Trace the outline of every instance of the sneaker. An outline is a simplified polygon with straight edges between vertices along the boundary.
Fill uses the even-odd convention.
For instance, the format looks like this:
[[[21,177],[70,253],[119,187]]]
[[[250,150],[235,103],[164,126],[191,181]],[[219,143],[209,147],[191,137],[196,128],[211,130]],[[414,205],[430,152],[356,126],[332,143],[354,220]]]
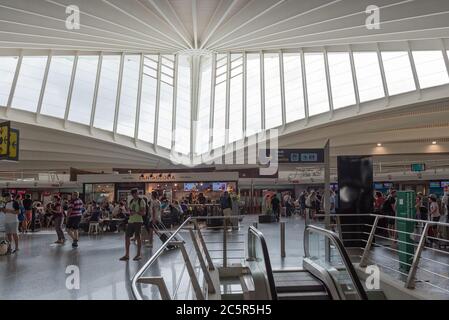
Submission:
[[[121,261],[128,261],[129,259],[129,257],[128,256],[124,256],[119,259]]]
[[[77,248],[78,246],[78,241],[73,241],[72,246],[72,248]]]

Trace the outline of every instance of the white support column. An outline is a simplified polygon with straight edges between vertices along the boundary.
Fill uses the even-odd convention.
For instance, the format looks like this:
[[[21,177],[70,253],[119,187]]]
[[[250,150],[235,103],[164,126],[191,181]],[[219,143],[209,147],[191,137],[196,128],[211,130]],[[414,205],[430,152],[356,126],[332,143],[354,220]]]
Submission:
[[[138,84],[138,90],[136,108],[135,124],[134,139],[134,143],[137,148],[137,146],[139,129],[140,119],[140,112],[142,93],[142,84],[143,80],[144,64],[144,56],[141,52],[140,57],[139,75]]]
[[[68,120],[73,91],[73,88],[75,80],[77,68],[78,61],[79,57],[79,53],[77,52],[76,52],[73,65],[70,83],[68,94],[64,118],[64,128],[67,128]]]
[[[248,53],[244,52],[242,58],[243,59],[242,64],[242,130],[243,134],[242,139],[246,140],[247,117],[247,94],[246,90],[247,86],[247,54]]]
[[[411,41],[407,41],[407,47],[408,55],[410,63],[413,76],[416,89],[417,92],[419,96],[419,99],[421,99],[421,94],[422,94],[420,86],[419,79],[417,74],[416,67],[412,52],[410,42]]]
[[[446,67],[447,72],[449,75],[449,59],[446,45],[443,38],[442,40],[441,38],[441,44],[443,52],[443,57]]]
[[[89,127],[90,133],[92,135],[94,124],[95,117],[96,113],[96,109],[98,96],[98,92],[101,74],[102,67],[103,61],[103,52],[100,52],[97,69],[97,70],[94,93],[92,105],[91,115]]]
[[[285,85],[284,66],[283,53],[281,49],[279,52],[279,62],[280,78],[281,98],[281,103],[282,123],[282,131],[285,130],[286,122],[286,108],[285,89]]]
[[[191,163],[193,163],[196,149],[196,137],[198,128],[199,108],[199,94],[201,86],[201,64],[202,56],[192,56],[189,61],[190,67],[191,90],[190,91],[190,103],[191,107],[190,114],[190,123],[191,121],[190,130],[190,155]]]
[[[261,97],[261,127],[262,131],[264,131],[266,127],[265,114],[265,77],[264,58],[264,54],[262,50],[260,53],[260,79],[261,93],[260,91]]]
[[[377,55],[380,69],[382,80],[385,96],[386,103],[388,106],[389,102],[389,92],[387,83],[386,78],[385,71],[381,54],[380,48],[378,42],[377,45]]]
[[[304,98],[305,118],[305,126],[307,126],[309,121],[309,110],[308,95],[307,88],[306,69],[304,53],[303,49],[300,50],[301,64],[302,68],[301,69],[302,74],[302,78],[303,94]]]
[[[352,47],[350,44],[348,50],[349,54],[350,62],[352,74],[353,83],[355,96],[357,108],[357,113],[361,112],[360,111],[360,95],[359,91],[355,65],[353,52]]]
[[[114,140],[116,139],[118,123],[119,110],[121,94],[123,75],[124,61],[125,57],[125,53],[122,53],[121,56],[119,71],[119,75],[117,87],[116,104],[114,114],[113,135]]]
[[[172,134],[171,149],[174,150],[176,141],[176,128],[177,108],[177,99],[178,79],[178,66],[179,62],[178,55],[175,55],[174,62],[174,68],[173,75],[174,73],[173,84],[173,95],[172,116]]]
[[[225,150],[228,147],[229,141],[230,117],[230,93],[231,71],[231,55],[228,51],[227,56],[227,61],[226,88],[226,94],[225,115],[225,141],[224,146]]]
[[[8,115],[9,111],[11,108],[15,92],[22,64],[23,60],[23,51],[21,51],[19,57],[17,64],[15,73],[12,84],[11,89],[6,108],[6,115]]]
[[[213,151],[213,136],[214,120],[215,98],[216,75],[216,66],[217,54],[213,54],[212,56],[211,67],[211,94],[210,109],[209,130],[209,151]]]
[[[330,119],[332,119],[333,118],[334,110],[333,98],[331,82],[329,65],[328,54],[326,47],[324,47],[323,52],[324,59],[325,65],[325,70],[327,86],[328,97],[329,101],[330,113]]]
[[[36,113],[35,121],[38,122],[41,112],[44,95],[47,83],[49,71],[52,59],[52,57],[53,53],[51,49],[50,51],[47,58],[47,62],[45,70],[39,98]]]
[[[162,57],[159,53],[158,58],[158,66],[157,79],[156,100],[155,114],[154,129],[154,140],[153,138],[154,144],[154,150],[157,151],[158,128],[159,122],[159,115],[160,101],[161,81],[162,58]]]

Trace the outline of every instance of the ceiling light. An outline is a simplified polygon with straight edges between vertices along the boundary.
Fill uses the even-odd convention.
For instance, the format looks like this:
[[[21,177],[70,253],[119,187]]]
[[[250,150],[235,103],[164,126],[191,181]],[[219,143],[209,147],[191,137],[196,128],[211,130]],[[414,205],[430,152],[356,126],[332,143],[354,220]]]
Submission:
[[[382,143],[377,143],[377,147],[382,147]]]
[[[432,145],[436,145],[437,143],[437,141],[432,141]]]

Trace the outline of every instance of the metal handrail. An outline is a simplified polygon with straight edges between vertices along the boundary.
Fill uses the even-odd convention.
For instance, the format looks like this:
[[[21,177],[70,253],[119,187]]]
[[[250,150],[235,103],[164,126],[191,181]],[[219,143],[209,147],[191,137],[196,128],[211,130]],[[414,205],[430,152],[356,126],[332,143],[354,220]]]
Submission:
[[[411,264],[408,264],[410,268],[407,274],[391,268],[387,268],[406,276],[406,280],[404,286],[409,289],[415,288],[416,272],[420,269],[419,264],[421,259],[434,262],[434,260],[428,258],[422,257],[422,253],[425,249],[437,251],[443,254],[449,255],[449,252],[439,250],[432,248],[426,246],[426,239],[437,240],[448,242],[449,240],[445,239],[441,239],[436,236],[429,236],[428,232],[431,227],[442,227],[449,228],[449,223],[444,222],[440,222],[410,218],[383,215],[379,214],[368,213],[366,214],[332,214],[331,216],[339,218],[346,216],[371,217],[376,217],[372,225],[368,224],[366,226],[371,228],[368,239],[364,241],[367,243],[363,249],[363,253],[359,264],[361,268],[365,267],[368,260],[373,261],[369,256],[369,251],[373,245],[383,247],[373,242],[375,237],[385,238],[375,234],[378,228],[388,230],[399,232],[399,231],[386,228],[382,228],[377,226],[379,219],[392,219],[396,221],[407,221],[422,225],[420,233],[400,231],[411,236],[419,236],[418,244],[412,244],[416,247]],[[449,294],[449,290],[431,284],[426,282],[422,282],[436,287]],[[405,253],[405,252],[398,250],[394,250],[400,253]],[[325,217],[321,214],[316,216]],[[343,239],[348,241],[353,239]],[[406,264],[405,262],[401,262],[402,264]],[[339,221],[337,218],[337,225]],[[442,218],[445,215],[441,215]]]
[[[156,252],[137,272],[132,279],[131,284],[132,293],[135,300],[143,300],[143,299],[137,287],[137,282],[151,265],[155,262],[164,251],[171,243],[175,239],[177,234],[192,220],[192,217],[188,217],[178,228],[168,239]]]
[[[272,300],[277,300],[277,295],[270,258],[269,256],[268,249],[264,235],[257,229],[253,226],[250,226],[248,230],[248,255],[249,259],[256,259],[255,243],[254,243],[253,239],[257,238],[260,242],[262,248],[262,252],[266,271],[267,280],[269,287]]]
[[[311,232],[315,232],[320,234],[331,240],[331,241],[339,252],[342,258],[344,264],[349,274],[354,285],[361,300],[368,300],[367,295],[358,277],[354,267],[344,247],[343,243],[337,234],[332,231],[312,225],[308,225],[305,229],[304,234],[304,248],[305,258],[310,258],[309,245],[309,236]]]
[[[224,225],[226,231],[226,220],[228,219],[232,220],[235,219],[239,219],[242,215],[232,215],[230,216],[192,216],[187,218],[170,236],[155,253],[137,272],[132,279],[131,284],[132,293],[135,300],[143,300],[143,299],[137,287],[137,284],[144,274],[148,269],[161,255],[168,246],[176,242],[176,237],[182,229],[184,229],[189,222],[193,222],[196,226],[196,220],[224,219],[225,223]],[[208,253],[206,255],[206,259],[208,262],[210,271],[215,269],[211,264],[213,259],[209,258]],[[234,259],[226,256],[225,250],[223,250],[223,264],[226,265],[226,259]],[[194,275],[190,280],[196,283],[198,281]],[[204,245],[204,241],[201,234],[199,241]],[[190,261],[185,261],[187,268]],[[182,250],[183,255],[187,255],[186,254],[185,250]],[[227,241],[226,235],[223,241]]]

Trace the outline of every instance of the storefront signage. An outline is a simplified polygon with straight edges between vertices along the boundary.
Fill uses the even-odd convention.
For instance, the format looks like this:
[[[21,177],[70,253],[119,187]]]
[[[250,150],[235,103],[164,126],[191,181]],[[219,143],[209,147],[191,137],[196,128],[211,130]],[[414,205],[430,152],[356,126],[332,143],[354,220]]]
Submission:
[[[317,164],[324,163],[324,149],[278,149],[278,157],[277,161],[281,164]],[[267,152],[267,150],[259,150],[262,154]],[[269,154],[266,155],[269,156]]]
[[[77,176],[78,182],[85,183],[109,183],[132,182],[218,182],[238,181],[239,177],[238,172],[200,172],[198,173],[163,173],[162,176],[158,173],[132,174],[82,174]]]

